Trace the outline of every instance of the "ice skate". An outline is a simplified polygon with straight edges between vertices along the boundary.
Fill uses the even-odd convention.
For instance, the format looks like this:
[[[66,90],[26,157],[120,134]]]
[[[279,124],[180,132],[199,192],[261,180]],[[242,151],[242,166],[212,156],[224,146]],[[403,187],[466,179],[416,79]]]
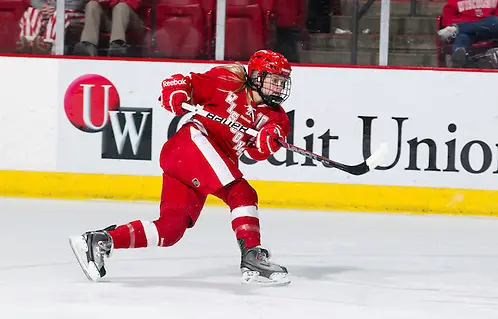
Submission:
[[[78,236],[73,236],[69,238],[70,245],[83,271],[89,280],[98,281],[107,274],[106,273],[104,262],[104,257],[108,258],[112,252],[113,246],[112,238],[110,236],[107,231],[115,228],[115,226],[111,226],[103,230],[90,231]]]
[[[266,286],[285,285],[289,284],[291,282],[288,276],[288,272],[286,268],[275,263],[269,262],[270,255],[267,249],[260,247],[245,248],[243,239],[239,239],[239,244],[241,249],[242,255],[240,268],[242,273],[242,283],[247,284],[254,284]]]

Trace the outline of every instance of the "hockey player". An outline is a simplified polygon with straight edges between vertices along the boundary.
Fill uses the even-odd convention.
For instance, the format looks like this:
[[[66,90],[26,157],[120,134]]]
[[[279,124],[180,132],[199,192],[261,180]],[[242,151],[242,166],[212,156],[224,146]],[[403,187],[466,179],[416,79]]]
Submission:
[[[170,139],[164,144],[160,156],[160,164],[163,171],[163,182],[159,218],[153,222],[138,220],[116,227],[111,226],[103,230],[91,231],[69,238],[72,248],[84,272],[90,280],[98,281],[106,274],[103,257],[109,257],[113,249],[136,248],[151,246],[169,247],[181,239],[186,229],[194,226],[204,205],[207,195],[212,194],[225,202],[231,210],[231,224],[241,251],[242,283],[286,284],[290,282],[286,268],[270,261],[268,250],[260,246],[260,230],[257,193],[244,178],[238,167],[238,157],[244,153],[255,160],[264,160],[281,148],[276,139],[286,139],[290,129],[290,121],[280,104],[289,97],[291,83],[290,76],[291,68],[286,58],[281,54],[266,50],[262,50],[253,54],[248,63],[248,74],[242,65],[234,64],[215,67],[204,73],[176,74],[162,81],[161,105],[167,110],[177,115],[186,113],[182,108],[182,102],[200,105],[206,110],[260,131],[256,138],[246,136],[241,132],[209,119],[195,115]]]

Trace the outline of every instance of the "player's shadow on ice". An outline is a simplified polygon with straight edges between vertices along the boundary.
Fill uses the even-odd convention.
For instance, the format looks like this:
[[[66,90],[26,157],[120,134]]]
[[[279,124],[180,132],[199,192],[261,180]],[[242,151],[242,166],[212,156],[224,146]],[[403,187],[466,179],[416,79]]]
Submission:
[[[163,287],[176,288],[216,290],[220,290],[239,295],[251,295],[256,293],[257,289],[261,289],[264,287],[240,284],[240,272],[234,271],[233,267],[225,267],[227,268],[210,269],[206,269],[201,272],[194,272],[185,275],[171,276],[151,276],[129,277],[111,277],[107,278],[107,282],[111,284],[119,284],[127,287],[140,288]],[[289,265],[291,279],[295,282],[310,280],[326,281],[328,276],[332,281],[335,274],[351,271],[357,271],[361,269],[355,267],[339,266],[295,266]]]
[[[321,266],[297,265],[293,266],[289,265],[288,269],[292,276],[302,279],[315,280],[326,280],[326,277],[332,277],[337,274],[353,271],[361,271],[361,269],[357,267],[345,266],[329,266],[321,265]]]
[[[223,282],[209,281],[209,278],[200,279],[191,277],[180,276],[178,277],[136,277],[130,278],[118,277],[108,278],[109,283],[120,284],[126,287],[137,288],[150,288],[154,287],[177,288],[211,290],[224,291],[236,295],[252,295],[258,287],[246,285],[241,285],[238,277],[232,276],[229,281],[225,280]]]

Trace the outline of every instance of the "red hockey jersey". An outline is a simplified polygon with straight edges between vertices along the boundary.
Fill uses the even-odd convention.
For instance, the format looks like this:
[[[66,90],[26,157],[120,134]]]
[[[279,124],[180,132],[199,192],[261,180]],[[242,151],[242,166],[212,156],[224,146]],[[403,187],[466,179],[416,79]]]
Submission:
[[[454,24],[457,24],[463,22],[472,22],[477,21],[492,15],[495,15],[497,7],[497,0],[448,0],[443,9],[443,17],[442,22],[444,27]]]
[[[193,91],[192,96],[193,104],[202,105],[205,110],[240,123],[245,126],[259,130],[264,124],[273,123],[280,125],[287,138],[290,130],[290,121],[282,107],[273,108],[263,104],[257,105],[250,99],[246,88],[240,90],[243,84],[232,71],[225,67],[216,67],[204,73],[191,73]],[[252,137],[222,124],[200,116],[195,115],[191,120],[213,141],[236,163],[240,155],[245,151],[255,160],[263,160],[272,154],[262,154],[252,144]],[[242,70],[243,66],[237,66]]]

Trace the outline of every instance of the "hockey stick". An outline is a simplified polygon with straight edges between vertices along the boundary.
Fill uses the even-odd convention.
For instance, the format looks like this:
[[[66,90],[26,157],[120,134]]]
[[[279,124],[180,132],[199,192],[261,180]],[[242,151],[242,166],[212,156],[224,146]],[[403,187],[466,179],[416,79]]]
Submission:
[[[311,152],[288,143],[283,140],[278,140],[279,144],[284,148],[302,155],[322,163],[328,167],[332,167],[344,171],[353,175],[361,175],[366,173],[378,166],[387,152],[387,144],[382,144],[381,147],[363,162],[357,165],[348,165],[337,162],[320,155]],[[182,108],[188,111],[198,114],[203,117],[208,118],[215,121],[252,136],[256,137],[259,131],[244,126],[238,122],[227,119],[187,103],[183,103]]]

